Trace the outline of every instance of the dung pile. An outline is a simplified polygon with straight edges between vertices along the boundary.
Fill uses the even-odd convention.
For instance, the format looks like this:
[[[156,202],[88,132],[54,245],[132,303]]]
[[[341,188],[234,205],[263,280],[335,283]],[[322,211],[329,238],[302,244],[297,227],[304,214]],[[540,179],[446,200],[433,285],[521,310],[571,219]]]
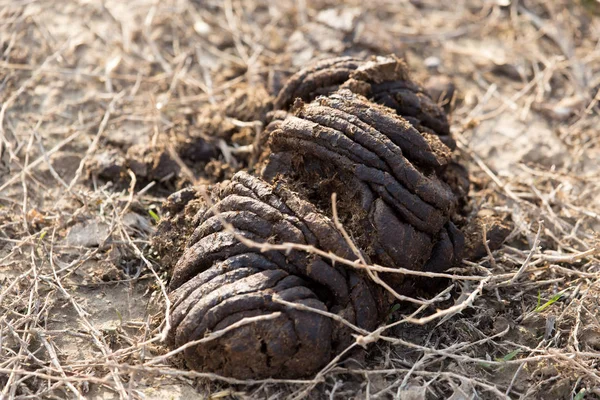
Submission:
[[[188,348],[183,352],[189,368],[241,378],[296,377],[313,375],[354,340],[350,328],[325,314],[334,314],[363,329],[371,330],[384,321],[394,297],[364,271],[310,252],[278,245],[289,243],[311,246],[351,261],[358,259],[391,267],[440,272],[460,263],[466,246],[458,212],[469,188],[465,170],[452,161],[453,144],[446,115],[410,77],[405,63],[393,57],[380,57],[367,61],[344,58],[323,61],[294,75],[275,99],[269,122],[257,144],[257,163],[252,174],[240,171],[230,180],[209,187],[180,191],[169,198],[154,244],[166,267],[174,267],[170,287],[172,304],[170,343],[175,348],[225,328],[226,333]],[[389,287],[402,294],[412,286],[410,278],[397,273],[380,276]],[[331,219],[333,192],[338,196],[337,208],[341,222],[358,248],[347,241]]]

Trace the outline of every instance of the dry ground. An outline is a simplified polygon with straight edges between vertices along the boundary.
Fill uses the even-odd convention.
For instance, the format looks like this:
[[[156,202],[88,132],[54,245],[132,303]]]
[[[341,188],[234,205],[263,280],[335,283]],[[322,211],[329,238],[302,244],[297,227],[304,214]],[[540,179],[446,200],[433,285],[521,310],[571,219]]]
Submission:
[[[600,235],[600,91],[600,4],[594,0],[464,0],[325,1],[80,0],[0,0],[0,398],[86,398],[374,398],[431,399],[514,398],[565,399],[600,398]],[[167,304],[164,291],[167,276],[153,256],[148,242],[164,196],[186,183],[219,180],[245,161],[258,123],[223,117],[230,134],[212,139],[203,121],[225,100],[232,108],[253,106],[236,95],[276,90],[282,79],[313,58],[343,54],[393,54],[403,55],[421,80],[432,74],[451,77],[458,88],[452,120],[461,155],[469,167],[473,182],[471,207],[477,212],[502,214],[514,229],[506,245],[477,264],[465,263],[447,289],[420,311],[403,304],[391,310],[389,325],[375,336],[365,359],[329,367],[312,380],[239,382],[177,369],[177,357],[160,357],[167,352],[160,341]],[[217,152],[217,160],[190,157],[185,146]]]

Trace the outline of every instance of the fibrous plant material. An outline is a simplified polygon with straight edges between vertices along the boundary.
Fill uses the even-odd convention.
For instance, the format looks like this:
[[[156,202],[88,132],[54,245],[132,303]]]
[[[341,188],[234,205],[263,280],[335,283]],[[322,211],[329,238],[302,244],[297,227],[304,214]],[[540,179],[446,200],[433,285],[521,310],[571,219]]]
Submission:
[[[202,338],[209,332],[225,329],[245,318],[264,316],[277,312],[282,313],[278,317],[247,324],[213,340],[185,349],[186,364],[191,368],[244,378],[289,377],[314,374],[330,360],[332,356],[350,343],[350,331],[326,316],[277,303],[278,299],[314,309],[334,313],[363,329],[373,329],[379,320],[379,309],[375,286],[355,271],[333,265],[327,260],[295,250],[286,252],[273,250],[263,252],[240,241],[240,237],[261,243],[294,243],[311,245],[348,259],[356,258],[330,219],[317,210],[315,206],[300,198],[283,184],[272,185],[241,171],[231,181],[220,184],[212,192],[212,206],[201,200],[192,224],[195,228],[188,241],[182,256],[176,264],[170,284],[172,307],[170,342],[177,347]],[[171,202],[189,203],[193,200],[188,191],[174,196]],[[228,224],[234,231],[225,229]]]
[[[361,94],[372,101],[389,107],[413,125],[420,132],[438,135],[442,141],[453,150],[456,144],[450,135],[449,123],[445,113],[431,98],[423,87],[411,79],[407,66],[403,61],[393,56],[377,57],[367,61],[346,57],[324,60],[306,68],[293,75],[278,95],[274,103],[275,109],[286,109],[292,105],[295,100],[299,98],[306,102],[314,100],[318,95],[326,95],[342,88],[346,88],[357,94]]]
[[[170,285],[172,305],[170,343],[176,347],[200,340],[183,351],[189,368],[242,378],[311,376],[354,341],[350,330],[340,318],[363,330],[373,329],[384,320],[395,295],[406,295],[418,285],[403,274],[389,273],[378,276],[319,255],[328,253],[351,262],[360,258],[362,262],[420,271],[441,272],[461,262],[466,242],[456,213],[463,208],[469,186],[467,172],[452,159],[452,142],[444,113],[408,75],[405,63],[391,56],[365,61],[349,58],[326,60],[293,76],[277,97],[269,124],[255,144],[260,144],[253,176],[242,170],[229,181],[199,190],[187,189],[171,196],[165,205],[166,214],[158,228],[154,246],[167,268],[174,265]],[[332,192],[338,194],[339,221],[333,222]],[[343,225],[350,236],[344,236],[337,222]],[[307,251],[299,245],[325,252]]]

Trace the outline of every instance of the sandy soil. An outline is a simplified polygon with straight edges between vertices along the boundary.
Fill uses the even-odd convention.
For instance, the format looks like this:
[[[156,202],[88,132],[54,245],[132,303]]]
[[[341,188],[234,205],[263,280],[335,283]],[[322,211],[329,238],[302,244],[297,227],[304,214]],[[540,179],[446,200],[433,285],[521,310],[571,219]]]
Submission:
[[[495,398],[580,399],[600,397],[600,299],[600,116],[599,2],[592,0],[459,0],[448,3],[431,0],[372,1],[290,1],[88,0],[82,1],[0,0],[0,398],[7,398],[186,398],[355,398],[450,399]],[[154,257],[149,242],[165,196],[185,185],[216,182],[247,166],[260,122],[251,119],[290,74],[311,60],[339,54],[366,55],[391,53],[405,57],[417,78],[429,85],[431,77],[451,80],[457,89],[451,106],[452,129],[472,178],[471,210],[500,216],[514,228],[505,246],[476,264],[466,262],[436,301],[412,319],[406,318],[415,308],[403,304],[393,308],[383,335],[376,337],[363,358],[331,367],[310,380],[244,382],[182,370],[177,355],[168,358],[161,340],[166,309],[165,285],[169,275]]]

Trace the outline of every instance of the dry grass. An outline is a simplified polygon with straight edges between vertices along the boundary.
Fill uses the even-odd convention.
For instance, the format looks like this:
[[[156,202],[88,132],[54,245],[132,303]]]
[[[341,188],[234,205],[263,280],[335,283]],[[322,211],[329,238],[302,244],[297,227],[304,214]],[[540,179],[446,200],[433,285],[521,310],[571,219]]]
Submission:
[[[600,305],[600,159],[599,108],[600,68],[598,4],[595,0],[456,1],[446,7],[433,0],[395,1],[348,1],[331,16],[335,1],[201,1],[82,1],[0,0],[0,399],[8,398],[279,398],[576,398],[600,396],[600,322],[597,317]],[[231,96],[235,89],[267,86],[311,58],[344,52],[395,52],[406,57],[419,78],[437,72],[451,76],[460,90],[452,127],[472,176],[472,209],[506,216],[515,229],[503,248],[476,264],[467,262],[454,272],[449,287],[431,300],[412,299],[391,312],[388,324],[371,333],[356,329],[356,346],[371,344],[366,359],[340,363],[339,357],[312,380],[245,382],[178,369],[177,358],[163,347],[164,315],[169,312],[165,291],[166,274],[151,256],[148,242],[154,223],[148,210],[155,209],[174,186],[172,181],[144,181],[129,170],[123,187],[100,181],[89,168],[91,159],[102,152],[142,145],[154,150],[177,141],[181,132],[202,135],[194,121],[202,110]],[[248,148],[221,143],[229,162]],[[181,172],[190,182],[206,179],[199,171],[187,166]],[[368,269],[373,276],[386,267],[352,263],[354,267]],[[253,122],[232,121],[255,128]]]

